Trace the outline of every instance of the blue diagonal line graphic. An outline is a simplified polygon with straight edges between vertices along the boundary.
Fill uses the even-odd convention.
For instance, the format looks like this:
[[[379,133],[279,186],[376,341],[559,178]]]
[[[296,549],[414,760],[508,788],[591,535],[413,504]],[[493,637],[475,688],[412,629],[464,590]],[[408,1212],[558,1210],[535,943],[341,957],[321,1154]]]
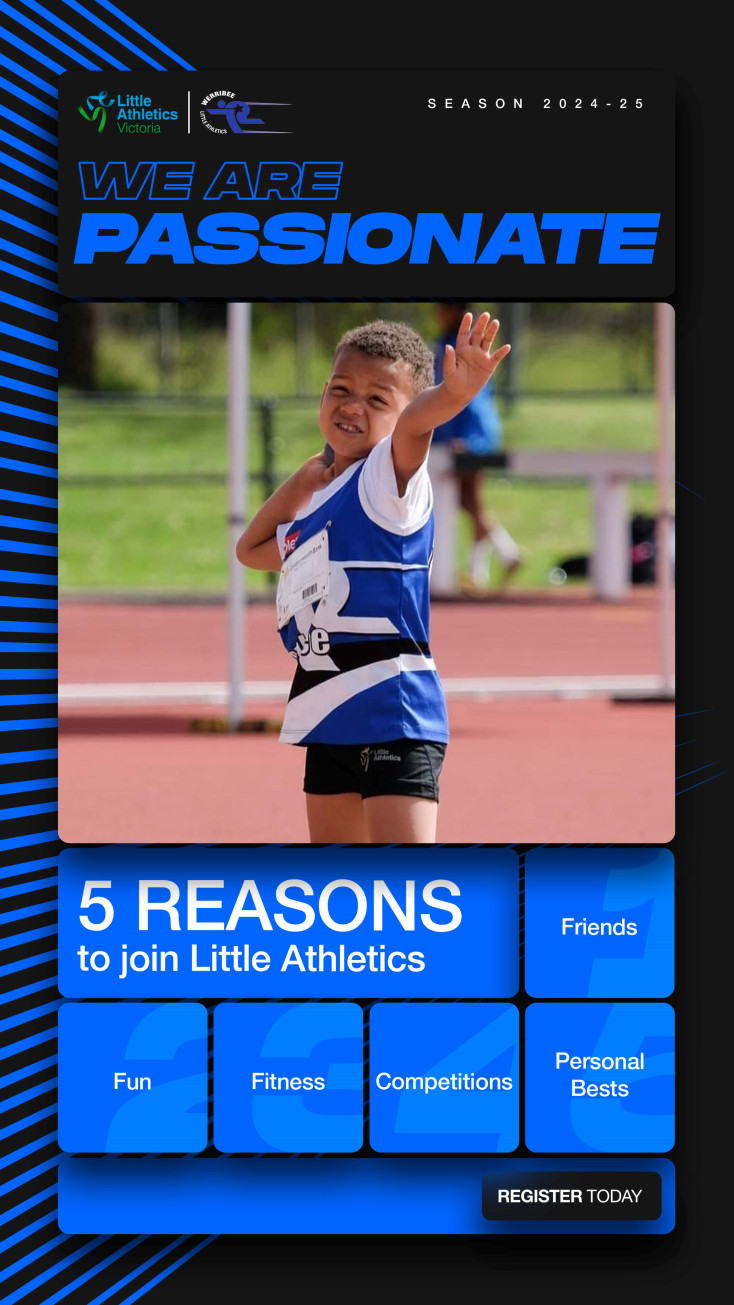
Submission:
[[[9,682],[17,680],[37,679],[42,680],[55,680],[57,675],[56,669],[50,668],[39,668],[13,668],[0,671],[0,681]],[[22,782],[17,787],[24,789],[28,787],[46,787],[49,781],[45,779],[39,779],[28,783]],[[16,791],[16,786],[0,784],[0,792]]]
[[[7,754],[0,754],[0,765],[7,764],[24,763],[29,761],[50,760],[57,758],[57,749],[30,749]],[[34,645],[35,650],[45,650],[48,645]],[[0,877],[8,877],[8,871],[0,871]]]
[[[722,763],[718,762],[712,762],[689,771],[676,775],[676,779],[684,778],[696,773],[698,773],[702,770]]]
[[[67,70],[55,61],[27,43],[7,29],[0,27],[0,33],[10,44],[30,57],[34,62],[39,63],[57,74],[61,74]],[[22,103],[26,98],[32,103],[34,98],[26,96],[19,88],[13,87],[13,92],[18,94]]]
[[[15,838],[8,838],[0,840],[0,849],[5,850],[26,846],[57,841],[58,837],[57,831],[50,831],[37,833]],[[26,940],[30,941],[34,937],[46,936],[47,931],[43,930],[31,935],[25,935]],[[0,949],[5,948],[8,944],[4,939],[0,944]],[[17,945],[17,939],[11,941],[12,945]]]
[[[0,300],[11,306],[45,318],[55,322],[58,320],[58,313],[54,310],[48,309],[38,304],[18,296],[8,294],[4,291],[0,291]],[[43,206],[54,212],[56,211],[53,206],[43,204]],[[16,189],[18,188],[6,187],[9,189]]]
[[[46,452],[56,452],[58,446],[55,442],[41,441],[32,437],[20,435],[5,431],[0,431],[0,438],[4,442],[13,444],[19,447],[31,448]]]
[[[55,1075],[42,1083],[17,1094],[0,1103],[0,1113],[4,1113],[22,1104],[27,1101],[35,1099],[55,1089],[58,1082],[57,1076]]]
[[[158,62],[151,56],[141,50],[120,33],[114,30],[96,15],[93,15],[76,0],[66,0],[67,5],[76,12],[92,21],[100,30],[113,37],[116,42],[132,52],[158,71],[165,71],[164,66]]]
[[[44,879],[29,880],[19,884],[11,885],[0,890],[0,899],[12,899],[16,897],[30,896],[39,891],[44,891],[48,888],[56,888],[59,880],[55,875]],[[29,782],[32,786],[45,785],[56,787],[56,778]],[[22,865],[20,872],[25,874],[25,865]],[[0,793],[7,786],[0,786]],[[0,967],[0,973],[2,973],[2,967]]]
[[[56,1066],[59,1058],[55,1055],[39,1061],[35,1061],[29,1065],[13,1072],[0,1079],[0,1089],[9,1086],[16,1082],[22,1082],[48,1067]]]
[[[57,401],[57,392],[47,387],[42,387],[20,379],[2,374],[0,374],[0,384],[3,388],[15,390],[15,391],[55,402]],[[6,265],[1,262],[0,263],[0,270]]]
[[[56,178],[50,177],[46,174],[14,157],[0,150],[0,162],[23,175],[37,181],[51,189],[57,192],[58,186]]]
[[[26,652],[53,652],[57,651],[57,645],[52,643],[36,643],[20,641],[0,640],[0,651],[13,653]],[[9,759],[7,755],[0,753],[0,764],[8,764]],[[28,757],[25,759],[41,759],[37,756],[33,758]],[[0,868],[0,877],[3,877],[3,872]],[[15,754],[16,760],[21,754]]]
[[[36,284],[45,289],[58,293],[58,286],[57,282],[41,276],[25,268],[20,268],[5,261],[0,261],[0,271],[4,271],[6,275],[30,284]]]
[[[52,1115],[56,1115],[56,1104],[52,1105],[44,1109],[26,1117],[22,1120],[0,1129],[0,1140],[13,1136],[29,1127],[33,1124]]]
[[[14,1305],[14,1302],[56,1276],[64,1270],[110,1239],[106,1236],[98,1236],[85,1243],[82,1247],[72,1252],[5,1298],[5,1305]],[[44,1305],[50,1305],[50,1302],[61,1299],[75,1288],[75,1284],[80,1284],[101,1270],[101,1265],[89,1271],[60,1291],[45,1299]],[[141,1236],[107,1258],[102,1264],[106,1267],[145,1238]]]
[[[45,928],[19,934],[0,940],[0,950],[6,950],[34,940],[38,938],[55,935],[57,931],[55,925]],[[5,1048],[5,1054],[10,1055],[11,1053],[9,1048]],[[42,835],[38,837],[47,839],[49,835]],[[33,1039],[27,1045],[33,1045]],[[20,1045],[16,1049],[21,1050]]]
[[[25,780],[0,784],[0,793],[6,793],[23,792],[47,788],[56,788],[56,779],[50,777],[35,779]],[[0,898],[11,892],[20,890],[12,889],[4,889],[0,891]],[[44,673],[54,677],[55,673],[54,671]],[[54,882],[50,880],[43,882]]]
[[[78,44],[82,44],[84,48],[90,50],[118,70],[129,71],[126,65],[122,63],[114,56],[106,52],[87,37],[82,36],[80,32],[46,9],[35,0],[24,0],[25,6],[67,34],[73,37]],[[97,27],[101,26],[98,20],[93,24]]]
[[[0,1169],[10,1168],[28,1156],[35,1156],[41,1151],[51,1146],[57,1147],[57,1135],[55,1131],[19,1148],[0,1159]],[[22,1188],[31,1178],[49,1170],[58,1164],[59,1157],[56,1155],[49,1160],[35,1166],[31,1171],[27,1170],[0,1187],[0,1195]],[[17,1216],[20,1211],[17,1206],[15,1214],[12,1209],[0,1219],[0,1225],[7,1223]],[[33,1204],[44,1198],[39,1198],[35,1201],[27,1204]]]
[[[17,1028],[56,1012],[62,1003],[60,999],[58,999],[45,1005],[33,1008],[16,1016],[9,1017],[0,1021],[0,1031],[5,1031],[13,1028]]]
[[[58,98],[58,93],[57,88],[34,73],[30,70],[18,64],[6,54],[0,56],[0,64],[18,75],[23,79],[56,99]]]
[[[24,153],[44,163],[54,170],[58,170],[57,161],[50,155],[23,141],[22,148]],[[16,149],[21,148],[18,138],[0,129],[0,140]],[[29,251],[21,250],[11,245],[7,246],[4,241],[0,241],[0,248],[9,248],[27,258],[35,257]]]
[[[215,1240],[215,1235],[207,1237],[144,1285],[124,1300],[120,1305],[130,1305],[171,1274],[208,1245]],[[100,1305],[112,1294],[112,1289],[109,1289],[96,1298],[90,1305]],[[147,1262],[143,1269],[149,1268],[155,1260],[160,1259],[160,1254]],[[126,1285],[127,1280],[123,1279],[118,1286]],[[169,1252],[174,1248],[175,1243],[167,1248]],[[136,1275],[128,1275],[128,1280],[134,1276],[140,1276]]]
[[[5,458],[0,458],[0,466],[4,466],[10,470],[26,472],[52,479],[56,478],[57,474],[53,468],[47,467],[40,464],[30,463],[18,460]]]
[[[134,1238],[55,1293],[45,1298],[43,1305],[53,1305],[71,1292],[77,1289],[147,1239],[147,1235],[141,1235]],[[108,1239],[104,1237],[98,1237],[83,1247],[81,1251],[73,1254],[32,1279],[16,1292],[6,1297],[5,1305],[12,1305],[23,1296],[36,1289],[57,1275],[65,1267]],[[166,1254],[166,1249],[160,1254]]]
[[[32,518],[22,517],[18,517],[7,515],[0,515],[0,526],[7,528],[31,530],[53,534],[57,534],[57,527],[54,523],[36,520]]]
[[[0,10],[21,21],[24,27],[35,34],[46,44],[57,50],[63,55],[70,56],[74,62],[91,71],[102,71],[98,65],[94,64],[78,51],[69,46],[46,29],[41,27],[26,16],[21,17],[12,7],[0,0]]]
[[[11,109],[4,103],[0,102],[0,116],[15,124],[23,130],[44,140],[53,146],[57,146],[57,135],[22,117]],[[55,123],[58,117],[57,110],[47,105],[43,105],[40,101],[36,101],[34,106],[45,113]],[[9,90],[13,90],[11,83],[0,77],[0,86]],[[20,88],[14,88],[15,93],[20,93]],[[26,99],[25,94],[20,97]]]
[[[58,241],[54,232],[41,228],[30,222],[0,208],[0,219],[20,230],[44,240],[48,243],[57,245]],[[48,343],[57,349],[57,341],[46,337],[41,337],[37,340],[34,336],[30,342]],[[14,334],[14,327],[8,325],[7,333]],[[18,338],[25,340],[31,338],[21,333]]]
[[[0,1227],[13,1221],[28,1210],[52,1198],[58,1190],[58,1185],[54,1183],[39,1193],[13,1206],[8,1213],[0,1217]],[[43,1167],[47,1168],[58,1163],[58,1159]],[[21,1186],[21,1183],[14,1183],[13,1187]]]
[[[14,552],[20,552],[42,556],[50,557],[54,557],[58,556],[58,549],[56,545],[35,544],[24,541],[17,541],[0,538],[0,550],[7,548]],[[26,522],[26,528],[31,529],[32,527],[31,522]],[[0,517],[0,525],[4,519]]]
[[[38,99],[38,95],[31,95],[29,91],[23,90],[7,78],[0,76],[0,86],[27,108],[33,108],[56,121],[60,114],[56,107],[51,104],[44,104],[42,99]],[[19,127],[37,136],[44,133],[44,129],[37,126],[25,117],[19,117],[3,104],[0,111],[3,117],[17,118]],[[0,36],[4,28],[0,27]],[[54,137],[50,137],[52,141],[56,142]],[[16,140],[16,150],[18,145]]]
[[[6,924],[19,919],[29,918],[35,915],[46,913],[57,908],[54,899],[44,902],[30,905],[15,910],[0,913],[0,923]],[[32,811],[32,807],[24,808],[11,808],[12,811],[19,810],[27,814]],[[40,809],[56,809],[57,805],[55,803]]]
[[[0,620],[0,631],[15,632],[42,633],[57,633],[58,626],[55,624],[40,622],[23,622],[4,620]]]
[[[0,348],[0,362],[20,368],[26,371],[33,371],[56,380],[58,376],[57,368],[21,354],[12,354]],[[55,268],[57,266],[53,261],[36,256],[38,260]],[[0,247],[20,248],[7,241],[0,241]]]
[[[23,1186],[34,1178],[54,1167],[58,1166],[59,1157],[55,1156],[51,1159],[43,1162],[13,1179],[0,1186],[0,1197]],[[57,1134],[52,1133],[12,1153],[0,1161],[0,1167],[9,1167],[27,1154],[55,1143]],[[16,1215],[11,1211],[9,1215],[4,1216],[0,1222],[9,1222]]]
[[[57,206],[12,183],[6,179],[0,179],[0,189],[21,199],[47,212],[56,216],[58,212]],[[2,298],[7,302],[13,302],[13,300],[7,298],[3,294]]]
[[[708,777],[706,779],[699,781],[695,784],[687,787],[681,790],[676,790],[676,797],[695,788],[719,778],[729,772],[723,771],[716,775]]]
[[[15,989],[1,996],[0,997],[0,1005],[9,1003],[31,995],[37,992],[47,990],[55,986],[55,980],[39,980],[38,982]],[[0,1106],[0,1112],[8,1108],[8,1103],[2,1103]]]
[[[65,1234],[58,1234],[20,1259],[12,1263],[7,1269],[0,1273],[0,1282],[5,1281],[14,1276],[29,1264],[41,1259],[60,1245],[65,1243],[68,1239]]]
[[[0,878],[8,878],[15,875],[22,874],[24,875],[33,871],[50,868],[56,868],[57,864],[57,858],[52,857],[23,862],[21,866],[11,866],[0,869]],[[14,755],[22,759],[26,754],[20,753]]]
[[[0,569],[0,581],[11,583],[34,584],[52,586],[56,583],[56,575],[49,573],[41,573],[8,571]],[[17,596],[16,601],[11,603],[12,596],[8,599],[9,605],[26,606],[30,603],[26,596]],[[52,600],[44,600],[43,605],[55,605]],[[31,600],[32,605],[36,605],[36,600]],[[30,699],[31,702],[39,699]],[[47,698],[46,701],[53,700]]]
[[[176,54],[160,41],[142,27],[128,15],[124,13],[108,0],[97,0],[101,6],[133,30],[145,38],[147,42],[171,58],[180,66],[187,70],[194,71],[193,66]]]
[[[37,1220],[21,1229],[13,1235],[6,1238],[0,1242],[0,1254],[18,1244],[44,1227],[57,1220],[55,1211]]]
[[[37,333],[28,331],[23,328],[16,327],[10,324],[0,321],[0,334],[9,335],[35,345],[54,350],[58,347],[56,341],[49,337],[42,336]],[[3,497],[15,497],[6,491]],[[55,500],[49,500],[49,503],[55,505]],[[0,219],[2,219],[2,210],[0,210]],[[16,501],[27,501],[23,498]]]

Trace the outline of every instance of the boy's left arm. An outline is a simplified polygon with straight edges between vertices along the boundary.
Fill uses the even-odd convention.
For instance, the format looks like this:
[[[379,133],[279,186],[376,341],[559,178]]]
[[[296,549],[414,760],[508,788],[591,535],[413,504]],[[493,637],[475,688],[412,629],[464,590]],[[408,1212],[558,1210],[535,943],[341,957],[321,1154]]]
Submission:
[[[392,455],[399,495],[404,495],[409,480],[425,460],[434,428],[448,421],[461,411],[486,384],[501,361],[510,351],[511,346],[507,343],[493,353],[491,348],[500,325],[498,320],[491,320],[489,313],[482,313],[472,325],[472,313],[467,313],[461,321],[455,348],[447,344],[443,367],[443,378],[440,384],[422,391],[400,414],[392,438]]]

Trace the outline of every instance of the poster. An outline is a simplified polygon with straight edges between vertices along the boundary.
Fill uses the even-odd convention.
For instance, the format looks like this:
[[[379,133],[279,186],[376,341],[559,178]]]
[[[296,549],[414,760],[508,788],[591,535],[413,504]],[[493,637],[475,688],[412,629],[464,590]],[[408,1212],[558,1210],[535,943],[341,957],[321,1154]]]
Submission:
[[[348,1255],[448,1274],[465,1252],[473,1274],[528,1272],[524,1238],[546,1234],[535,1263],[600,1265],[612,1235],[619,1278],[642,1256],[648,1279],[690,1253],[690,1229],[701,1217],[695,1135],[699,1115],[693,1008],[705,930],[699,878],[722,763],[712,764],[709,649],[716,623],[708,540],[711,438],[696,420],[699,317],[686,201],[678,235],[681,177],[690,176],[688,90],[671,72],[406,72],[377,97],[369,74],[334,69],[329,79],[195,55],[137,14],[23,19],[47,53],[31,62],[14,14],[8,81],[23,91],[7,118],[4,363],[8,363],[6,497],[7,802],[20,808],[6,840],[9,1017],[7,1029],[9,1285],[17,1295],[166,1299],[185,1282],[234,1281],[250,1261],[262,1276],[278,1244],[293,1276],[308,1257]],[[285,680],[268,585],[249,591],[245,680],[261,686],[247,710],[263,728],[239,734],[216,726],[227,718],[225,299],[250,303],[254,398],[250,466],[258,496],[307,444],[306,409],[316,411],[326,350],[362,319],[408,320],[429,335],[439,301],[466,303],[514,325],[516,396],[496,380],[504,446],[480,467],[490,503],[513,539],[570,480],[567,514],[587,532],[574,550],[553,515],[547,566],[539,531],[510,577],[495,546],[486,593],[433,594],[432,627],[452,725],[435,848],[309,847],[301,796],[302,751],[276,742]],[[677,705],[673,707],[661,583],[619,583],[619,529],[637,495],[659,527],[660,408],[672,398],[659,369],[668,303],[677,319],[675,512],[662,524],[677,591]],[[56,313],[61,351],[85,318],[95,324],[99,359],[118,353],[114,378],[69,384],[60,397],[60,880],[51,801],[56,774],[53,549]],[[157,492],[183,502],[186,476],[219,500],[203,527],[217,558],[216,603],[206,562],[172,586],[147,525],[142,489],[169,475]],[[623,448],[610,446],[604,415],[588,407],[567,448],[564,405],[620,405]],[[198,366],[186,343],[200,304],[211,305],[210,352]],[[59,246],[53,247],[54,91],[59,93]],[[453,586],[472,559],[467,521],[459,524]],[[674,1016],[678,1026],[678,1134],[671,1102]],[[146,404],[168,418],[169,445],[151,435]],[[212,461],[202,461],[196,423],[217,432]],[[109,574],[116,565],[136,576],[139,602]],[[151,375],[130,378],[138,335]],[[603,399],[603,344],[618,394]],[[277,378],[287,323],[290,374]],[[268,468],[267,420],[277,427]]]

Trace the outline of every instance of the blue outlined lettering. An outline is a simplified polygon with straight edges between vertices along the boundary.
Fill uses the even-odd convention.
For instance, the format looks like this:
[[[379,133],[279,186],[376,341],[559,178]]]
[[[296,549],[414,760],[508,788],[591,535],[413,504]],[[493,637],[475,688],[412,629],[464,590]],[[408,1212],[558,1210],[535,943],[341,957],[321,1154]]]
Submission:
[[[337,200],[343,166],[343,162],[315,162],[305,161],[303,165],[300,186],[298,190],[298,198],[311,201],[318,200]]]
[[[275,195],[281,200],[289,200],[298,198],[298,190],[301,178],[301,169],[296,163],[281,161],[264,161],[259,164],[253,199],[266,200]]]
[[[252,186],[246,163],[242,160],[223,163],[203,197],[205,201],[217,201],[224,198],[229,199],[248,200],[253,198]]]
[[[111,198],[118,200],[137,200],[150,177],[151,172],[156,165],[152,161],[136,163],[131,175],[129,170],[132,165],[122,161],[110,161],[105,164],[100,175],[97,174],[97,163],[93,161],[80,161],[79,166],[83,199],[96,201]]]

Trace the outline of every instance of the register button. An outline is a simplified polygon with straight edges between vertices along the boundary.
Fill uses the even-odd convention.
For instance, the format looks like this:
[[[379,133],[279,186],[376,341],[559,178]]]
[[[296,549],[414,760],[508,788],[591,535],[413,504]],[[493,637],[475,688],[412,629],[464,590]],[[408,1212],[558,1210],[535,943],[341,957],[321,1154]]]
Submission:
[[[514,1220],[653,1220],[660,1217],[662,1206],[661,1175],[655,1172],[607,1171],[555,1172],[546,1171],[494,1172],[483,1176],[482,1209],[484,1217],[493,1221],[501,1219]]]

